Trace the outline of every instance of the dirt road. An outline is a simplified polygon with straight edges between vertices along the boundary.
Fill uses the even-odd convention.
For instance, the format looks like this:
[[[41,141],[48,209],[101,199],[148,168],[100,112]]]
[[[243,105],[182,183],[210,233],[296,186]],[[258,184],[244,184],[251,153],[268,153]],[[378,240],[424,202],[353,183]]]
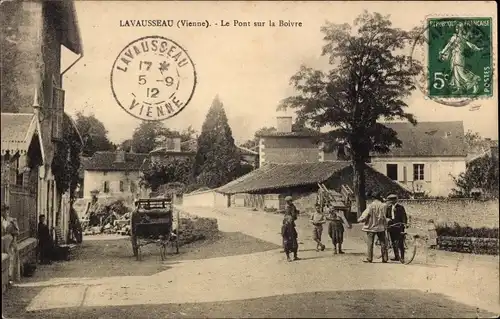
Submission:
[[[365,264],[360,262],[364,255],[363,233],[356,228],[346,234],[345,255],[333,255],[331,249],[321,252],[315,252],[307,220],[301,218],[298,222],[302,261],[287,263],[279,247],[281,240],[279,234],[281,216],[259,212],[234,209],[215,210],[204,208],[188,208],[189,213],[218,218],[220,230],[227,234],[216,240],[184,247],[182,255],[162,262],[154,251],[144,252],[150,256],[140,263],[133,261],[127,240],[88,242],[74,261],[50,266],[44,271],[38,271],[36,277],[12,289],[24,292],[17,297],[24,303],[16,312],[12,304],[7,304],[10,314],[25,318],[64,318],[76,316],[83,318],[154,318],[175,317],[439,317],[489,317],[498,312],[498,266],[494,259],[487,256],[476,257],[468,255],[437,253],[432,259],[421,254],[413,264],[407,266],[396,263],[381,263]],[[16,296],[7,291],[6,299],[12,303]]]

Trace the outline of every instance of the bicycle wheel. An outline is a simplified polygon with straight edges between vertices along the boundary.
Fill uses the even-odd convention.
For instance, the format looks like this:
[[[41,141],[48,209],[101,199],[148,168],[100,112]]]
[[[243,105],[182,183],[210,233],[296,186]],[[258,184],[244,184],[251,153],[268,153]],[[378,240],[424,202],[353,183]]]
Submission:
[[[405,256],[403,260],[399,260],[404,264],[410,264],[414,259],[416,255],[417,246],[416,239],[412,236],[406,235],[405,233],[404,238],[404,244]]]

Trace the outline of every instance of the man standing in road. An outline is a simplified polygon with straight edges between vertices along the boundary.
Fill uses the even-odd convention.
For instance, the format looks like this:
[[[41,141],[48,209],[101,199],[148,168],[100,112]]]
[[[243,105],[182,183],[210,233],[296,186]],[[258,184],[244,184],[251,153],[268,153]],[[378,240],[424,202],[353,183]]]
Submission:
[[[372,194],[373,201],[365,210],[359,218],[357,222],[365,222],[362,230],[367,233],[367,259],[362,261],[370,264],[373,260],[373,248],[375,237],[376,235],[378,238],[381,246],[382,258],[382,262],[386,263],[388,258],[387,253],[385,233],[387,226],[386,214],[387,210],[387,206],[382,200],[380,193],[374,191]]]
[[[101,223],[100,222],[98,214],[100,213],[100,206],[99,204],[97,195],[99,194],[99,190],[95,189],[90,192],[92,197],[90,202],[88,203],[86,211],[85,216],[88,216],[89,222],[89,226],[93,227],[97,226]]]
[[[293,221],[295,221],[296,220],[298,215],[298,211],[296,207],[293,203],[293,200],[291,196],[286,196],[285,199],[285,215],[289,215],[291,216]]]
[[[407,215],[405,209],[401,204],[397,203],[398,198],[397,195],[392,194],[387,197],[388,207],[387,212],[388,226],[388,230],[392,244],[395,256],[391,260],[395,261],[404,260],[404,243],[402,234],[405,230],[405,226],[407,223]]]

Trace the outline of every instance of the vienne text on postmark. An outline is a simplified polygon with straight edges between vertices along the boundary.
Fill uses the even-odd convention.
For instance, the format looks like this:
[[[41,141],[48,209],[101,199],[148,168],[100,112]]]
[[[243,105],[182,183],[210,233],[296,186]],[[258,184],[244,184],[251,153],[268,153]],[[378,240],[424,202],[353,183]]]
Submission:
[[[160,36],[148,36],[136,40],[127,45],[119,54],[114,63],[111,72],[111,87],[113,95],[118,104],[129,114],[140,119],[150,121],[159,121],[167,119],[179,113],[190,101],[194,93],[196,85],[196,72],[194,64],[185,50],[177,43],[167,38]]]
[[[427,77],[428,85],[427,93],[430,98],[473,99],[493,96],[492,79],[493,75],[492,18],[486,18],[442,17],[444,18],[431,18],[427,19],[428,41],[427,63],[428,71]]]

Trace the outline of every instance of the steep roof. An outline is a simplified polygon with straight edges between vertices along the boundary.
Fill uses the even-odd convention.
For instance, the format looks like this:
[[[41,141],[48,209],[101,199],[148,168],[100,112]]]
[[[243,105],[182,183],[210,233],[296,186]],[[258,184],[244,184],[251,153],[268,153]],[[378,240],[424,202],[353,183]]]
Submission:
[[[32,113],[1,113],[1,153],[4,154],[8,151],[12,153],[18,152],[23,153],[27,152],[28,148],[37,129],[36,116]]]
[[[217,189],[218,192],[229,194],[241,193],[264,192],[266,191],[271,192],[283,189],[300,186],[314,186],[318,183],[324,182],[331,178],[335,175],[347,169],[352,171],[350,163],[346,161],[333,161],[329,162],[304,163],[296,164],[267,164],[262,167],[247,174]],[[374,169],[366,165],[366,182],[367,190],[378,190],[384,192],[391,192],[403,195],[409,193],[408,191],[384,175],[374,170]]]
[[[448,122],[420,122],[414,126],[410,123],[403,122],[397,123],[384,123],[384,125],[394,130],[398,133],[398,137],[402,142],[402,148],[393,148],[388,154],[372,154],[372,156],[381,157],[430,157],[441,156],[466,157],[466,147],[464,139],[464,127],[462,121],[450,121]]]
[[[93,171],[140,171],[141,166],[146,158],[147,158],[148,154],[132,153],[125,153],[125,162],[117,162],[116,160],[117,152],[96,152],[92,157],[85,159],[82,163],[84,170]]]

